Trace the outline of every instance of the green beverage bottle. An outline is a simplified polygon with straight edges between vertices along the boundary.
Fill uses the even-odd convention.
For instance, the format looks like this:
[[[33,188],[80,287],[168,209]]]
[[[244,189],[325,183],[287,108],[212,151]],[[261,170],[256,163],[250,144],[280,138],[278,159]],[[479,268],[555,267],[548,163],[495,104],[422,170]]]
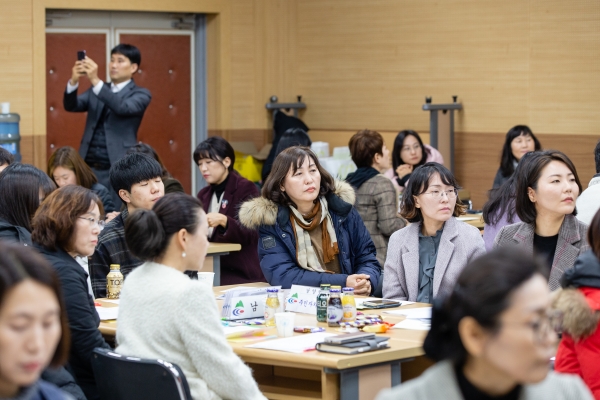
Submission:
[[[317,322],[327,322],[327,310],[328,302],[329,298],[330,284],[320,284],[320,292],[317,298]]]

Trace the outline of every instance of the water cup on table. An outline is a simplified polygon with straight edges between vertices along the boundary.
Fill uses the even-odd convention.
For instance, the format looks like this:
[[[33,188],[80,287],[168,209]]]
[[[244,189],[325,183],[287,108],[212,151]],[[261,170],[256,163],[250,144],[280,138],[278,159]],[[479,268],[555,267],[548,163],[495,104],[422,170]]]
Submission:
[[[214,272],[198,272],[198,281],[199,281],[208,286],[212,287],[214,284]]]
[[[275,323],[277,328],[277,332],[279,337],[289,337],[293,336],[294,328],[294,324],[295,314],[291,312],[283,312],[279,313],[275,313]]]

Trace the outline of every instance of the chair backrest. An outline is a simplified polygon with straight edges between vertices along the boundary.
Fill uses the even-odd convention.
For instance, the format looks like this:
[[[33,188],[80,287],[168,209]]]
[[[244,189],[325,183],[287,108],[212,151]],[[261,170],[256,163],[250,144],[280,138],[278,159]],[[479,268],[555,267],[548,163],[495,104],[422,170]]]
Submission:
[[[103,348],[95,348],[92,360],[92,365],[101,400],[130,400],[134,399],[155,400],[192,400],[191,393],[186,379],[181,369],[176,365],[162,360],[146,359],[124,356]]]

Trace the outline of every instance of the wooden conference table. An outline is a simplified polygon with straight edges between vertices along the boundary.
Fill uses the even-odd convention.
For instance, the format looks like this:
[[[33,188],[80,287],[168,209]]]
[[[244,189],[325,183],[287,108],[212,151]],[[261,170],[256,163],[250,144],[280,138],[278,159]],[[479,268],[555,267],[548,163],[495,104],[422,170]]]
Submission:
[[[214,281],[214,286],[220,286],[220,277],[221,271],[220,256],[227,255],[233,251],[241,251],[241,245],[232,243],[210,243],[208,247],[207,254],[203,267],[202,272],[215,272]]]
[[[323,399],[362,400],[372,400],[381,389],[400,384],[403,377],[418,375],[432,363],[423,358],[422,346],[426,332],[400,329],[393,329],[384,334],[377,334],[389,337],[389,349],[353,355],[341,355],[311,351],[300,354],[261,349],[247,348],[245,343],[230,342],[234,352],[246,362],[253,370],[254,376],[265,396],[270,399],[293,400]],[[323,326],[329,332],[339,334],[334,328],[329,328],[326,323],[318,323],[313,315],[296,313],[295,326]],[[102,321],[99,328],[103,335],[110,337],[116,335],[117,321]],[[362,311],[366,313],[379,314],[388,322],[399,322],[402,318],[383,313],[379,310]],[[216,297],[220,295],[222,290],[240,285],[212,287]],[[247,286],[266,287],[267,283],[254,283]],[[427,306],[422,303],[403,307],[411,308]],[[109,308],[116,304],[102,303]],[[222,301],[218,299],[218,305],[222,306]]]

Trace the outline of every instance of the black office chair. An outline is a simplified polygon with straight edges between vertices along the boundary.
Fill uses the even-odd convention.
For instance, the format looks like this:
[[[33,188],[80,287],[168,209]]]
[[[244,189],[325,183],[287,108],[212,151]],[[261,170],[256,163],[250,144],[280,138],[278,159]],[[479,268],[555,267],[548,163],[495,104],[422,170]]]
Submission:
[[[162,360],[144,359],[124,356],[103,348],[95,348],[92,360],[92,365],[101,400],[192,400],[190,390],[186,379],[181,369],[176,365]]]

